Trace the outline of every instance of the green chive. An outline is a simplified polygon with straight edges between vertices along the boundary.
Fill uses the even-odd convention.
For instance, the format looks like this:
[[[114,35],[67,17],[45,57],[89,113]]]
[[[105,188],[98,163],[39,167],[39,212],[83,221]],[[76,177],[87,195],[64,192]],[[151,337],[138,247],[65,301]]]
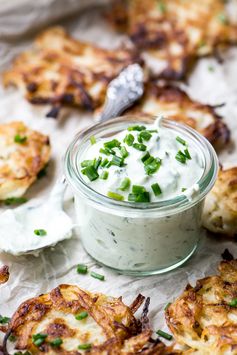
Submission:
[[[146,192],[146,190],[144,186],[137,185],[133,185],[132,188],[132,193],[135,194],[140,194]]]
[[[149,192],[145,191],[145,192],[138,194],[130,193],[128,196],[128,201],[131,202],[142,203],[146,202],[150,202],[150,197]]]
[[[119,200],[117,201],[122,201],[124,200],[124,196],[121,195],[110,191],[108,191],[107,196],[112,199]]]
[[[159,329],[156,333],[160,336],[168,340],[172,340],[173,336],[172,338],[172,335],[165,332]]]
[[[119,156],[114,155],[111,161],[111,164],[114,165],[119,166],[119,167],[123,166],[124,162],[124,159],[121,157],[117,157]]]
[[[50,345],[55,347],[59,347],[63,342],[64,341],[60,338],[56,338],[50,342]]]
[[[162,192],[162,191],[158,183],[155,183],[151,185],[151,187],[155,195],[156,196],[160,195]]]
[[[90,181],[92,181],[96,180],[99,176],[99,174],[97,172],[96,168],[93,166],[89,166],[85,168],[82,171],[82,173],[88,177]]]
[[[35,229],[34,232],[35,235],[40,236],[46,236],[47,235],[47,231],[43,229]]]
[[[120,147],[121,143],[116,139],[114,139],[105,143],[104,144],[104,148],[111,149],[116,147]]]
[[[185,155],[187,159],[191,160],[192,159],[188,150],[189,149],[185,149],[184,152]]]
[[[147,130],[148,132],[153,133],[158,133],[158,130],[156,129],[152,129],[154,130]]]
[[[18,133],[16,136],[15,134],[14,141],[14,142],[20,144],[24,144],[26,142],[27,138],[26,136],[20,136]]]
[[[99,166],[100,166],[102,159],[100,156],[96,161],[94,165],[94,166],[97,171]]]
[[[179,150],[175,157],[175,159],[183,164],[187,163],[186,162],[187,157],[184,155],[186,154],[184,154],[180,151]]]
[[[88,270],[88,267],[84,264],[78,264],[77,267],[77,273],[82,274],[86,274]]]
[[[208,67],[208,71],[213,72],[215,71],[214,67],[210,65]]]
[[[27,202],[27,198],[23,197],[13,197],[9,198],[8,197],[5,201],[4,199],[4,204],[7,205],[22,204]]]
[[[121,183],[120,188],[119,186],[119,190],[125,191],[126,190],[130,187],[130,184],[131,182],[129,178],[124,178]]]
[[[32,336],[32,341],[34,345],[38,347],[44,343],[46,338],[47,338],[48,335],[47,334],[39,333]]]
[[[82,320],[88,317],[88,312],[84,311],[80,313],[76,315],[75,314],[75,319],[78,320]]]
[[[184,192],[188,189],[186,188],[182,188],[182,190],[180,191]]]
[[[144,163],[144,167],[145,171],[147,174],[148,175],[154,174],[159,169],[161,165],[161,159],[159,158],[155,158],[151,157],[147,159]]]
[[[234,298],[228,305],[232,307],[237,307],[237,298]]]
[[[187,143],[187,142],[180,137],[178,135],[176,138],[176,142],[177,141],[183,145],[185,145],[186,147]]]
[[[133,143],[135,138],[134,137],[132,134],[129,134],[125,136],[124,141],[128,146],[132,146]]]
[[[83,167],[93,166],[95,164],[95,160],[85,160],[81,162],[81,167],[82,167],[85,168]]]
[[[107,158],[105,159],[101,162],[101,167],[105,167],[109,162],[109,160]]]
[[[146,151],[146,147],[147,149],[146,145],[145,145],[141,143],[134,143],[133,146],[134,148],[140,151]]]
[[[87,350],[91,349],[91,347],[92,345],[88,343],[84,343],[86,344],[80,344],[78,347],[79,350]]]
[[[149,141],[152,136],[152,134],[148,131],[144,130],[146,131],[141,131],[138,137],[142,138],[140,139],[142,140]]]
[[[0,324],[4,324],[9,323],[10,319],[9,317],[4,316],[0,315]]]
[[[149,157],[150,159],[150,155],[149,152],[145,152],[147,153],[141,158],[141,161],[144,163]]]
[[[109,172],[107,171],[103,171],[100,176],[101,179],[106,180],[108,178],[109,174]]]
[[[105,276],[92,271],[90,274],[92,277],[101,281],[104,281],[105,280]]]
[[[165,311],[170,307],[171,303],[170,302],[168,303],[167,304],[164,309]]]
[[[159,1],[158,5],[159,7],[160,12],[163,14],[166,12],[166,6],[163,1]]]
[[[100,148],[99,152],[108,156],[112,154],[113,156],[115,153],[115,152],[107,148],[106,149]]]
[[[10,334],[9,338],[8,338],[10,342],[15,342],[17,338],[15,337],[17,336],[11,335]]]
[[[220,13],[218,16],[218,20],[223,24],[227,25],[228,24],[228,20],[226,15],[224,13]]]
[[[126,158],[129,154],[126,148],[127,147],[122,146],[120,149],[121,154],[122,158]]]
[[[96,138],[93,136],[91,136],[90,139],[91,145],[95,144],[96,142]]]
[[[141,125],[142,126],[137,125],[133,126],[128,127],[128,129],[126,130],[131,131],[142,131],[146,129],[146,127]]]

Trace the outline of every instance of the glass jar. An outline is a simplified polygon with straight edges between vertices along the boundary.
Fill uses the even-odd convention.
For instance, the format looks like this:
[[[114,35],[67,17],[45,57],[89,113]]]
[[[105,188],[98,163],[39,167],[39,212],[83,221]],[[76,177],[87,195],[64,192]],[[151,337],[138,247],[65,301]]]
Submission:
[[[200,189],[191,200],[182,194],[165,201],[145,203],[137,203],[113,200],[99,193],[86,184],[80,171],[81,156],[90,143],[90,137],[101,138],[108,138],[124,130],[129,126],[139,124],[154,124],[155,117],[149,116],[144,117],[128,116],[123,116],[106,122],[93,125],[77,135],[68,148],[65,157],[65,174],[69,185],[73,188],[75,195],[75,205],[81,240],[86,251],[99,263],[114,269],[121,273],[142,276],[166,272],[179,266],[189,259],[196,249],[202,232],[201,221],[202,210],[205,197],[212,187],[216,179],[218,168],[218,161],[214,150],[209,142],[202,136],[191,128],[166,119],[162,120],[162,126],[173,130],[183,137],[187,137],[198,151],[203,161],[203,174],[197,183]]]

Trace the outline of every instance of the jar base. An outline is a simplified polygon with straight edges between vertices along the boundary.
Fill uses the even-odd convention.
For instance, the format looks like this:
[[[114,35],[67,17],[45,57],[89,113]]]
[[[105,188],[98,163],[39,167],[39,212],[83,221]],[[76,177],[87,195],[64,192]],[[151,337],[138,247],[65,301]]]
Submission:
[[[92,259],[96,261],[97,264],[101,266],[106,267],[120,274],[126,275],[130,276],[141,277],[163,274],[173,270],[184,264],[187,260],[188,261],[195,252],[197,248],[199,243],[197,243],[186,257],[171,265],[167,267],[153,270],[148,270],[144,271],[140,270],[123,270],[111,267],[112,266],[107,265],[96,259],[84,248],[87,253]]]

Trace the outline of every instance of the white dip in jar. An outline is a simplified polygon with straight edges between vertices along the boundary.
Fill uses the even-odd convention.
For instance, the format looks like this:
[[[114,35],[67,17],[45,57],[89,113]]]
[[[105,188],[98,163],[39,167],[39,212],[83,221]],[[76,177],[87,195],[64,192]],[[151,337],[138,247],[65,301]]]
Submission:
[[[65,160],[65,172],[68,182],[75,190],[75,204],[81,240],[86,250],[94,259],[103,264],[124,273],[136,275],[146,275],[165,272],[179,266],[189,258],[195,251],[201,234],[201,216],[204,198],[215,182],[218,164],[215,152],[207,140],[188,127],[164,119],[156,120],[152,117],[136,117],[124,116],[89,128],[77,136],[68,149]]]

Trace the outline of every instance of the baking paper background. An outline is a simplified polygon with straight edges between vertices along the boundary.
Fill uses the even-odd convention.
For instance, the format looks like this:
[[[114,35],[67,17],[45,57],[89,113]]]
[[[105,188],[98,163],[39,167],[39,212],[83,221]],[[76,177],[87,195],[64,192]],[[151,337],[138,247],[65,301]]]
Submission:
[[[237,258],[237,246],[235,242],[209,236],[204,236],[197,253],[183,266],[176,270],[161,276],[155,276],[143,278],[137,278],[119,275],[106,268],[101,268],[83,251],[78,234],[74,233],[73,239],[60,243],[52,250],[46,249],[38,258],[31,256],[12,257],[6,254],[0,254],[0,263],[7,264],[10,269],[10,278],[8,283],[0,287],[0,314],[11,316],[13,312],[22,301],[48,291],[62,283],[76,284],[83,288],[93,291],[102,292],[115,296],[123,296],[125,303],[129,304],[139,293],[151,297],[150,317],[154,329],[159,328],[166,329],[163,313],[164,306],[175,298],[184,288],[188,282],[194,284],[197,279],[216,272],[216,267],[221,258],[221,254],[227,247]],[[8,65],[14,55],[29,46],[32,40],[29,36],[29,29],[33,26],[34,31],[52,21],[63,25],[75,36],[81,39],[91,41],[105,47],[114,47],[124,40],[124,36],[116,35],[108,25],[99,8],[90,8],[64,21],[60,20],[66,10],[66,15],[74,14],[79,10],[92,4],[97,5],[104,4],[109,1],[68,1],[65,8],[66,1],[56,0],[34,2],[26,0],[8,2],[0,1],[0,62],[1,70]],[[15,120],[21,120],[31,127],[50,135],[52,146],[52,160],[49,166],[47,176],[39,180],[29,189],[27,196],[30,204],[37,200],[46,198],[62,168],[62,158],[66,148],[76,132],[86,126],[93,123],[93,117],[79,110],[64,109],[59,120],[45,118],[45,114],[50,108],[32,106],[25,101],[21,93],[14,89],[6,90],[0,87],[0,123]],[[228,51],[225,55],[224,63],[220,64],[213,58],[199,60],[185,88],[192,97],[209,104],[226,104],[216,111],[222,115],[231,129],[232,137],[232,144],[221,153],[220,159],[224,166],[234,165],[237,161],[235,146],[237,139],[237,48]],[[105,275],[106,281],[102,282],[91,277],[77,274],[75,266],[79,263],[86,263],[90,269]],[[65,206],[66,210],[73,216],[73,208],[71,191],[67,191]],[[13,10],[14,6],[18,6],[18,17]],[[210,65],[214,67],[214,72],[207,69]],[[0,238],[6,237],[0,231]]]

